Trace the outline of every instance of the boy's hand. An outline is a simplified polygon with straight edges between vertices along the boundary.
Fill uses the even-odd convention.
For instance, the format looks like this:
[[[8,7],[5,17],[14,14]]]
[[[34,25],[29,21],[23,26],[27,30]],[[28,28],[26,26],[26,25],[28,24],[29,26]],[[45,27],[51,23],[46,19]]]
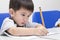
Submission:
[[[48,31],[47,30],[44,26],[40,25],[37,25],[36,28],[37,28],[36,33],[36,35],[39,35],[44,36],[42,35],[47,35]]]

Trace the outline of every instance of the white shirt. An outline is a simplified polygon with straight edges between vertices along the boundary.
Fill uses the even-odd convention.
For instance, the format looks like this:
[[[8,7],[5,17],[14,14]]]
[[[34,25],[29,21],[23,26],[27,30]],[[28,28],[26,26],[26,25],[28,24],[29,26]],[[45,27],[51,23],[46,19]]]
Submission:
[[[8,17],[6,18],[5,18],[2,25],[0,30],[0,34],[7,34],[5,35],[9,36],[9,34],[5,32],[7,30],[12,27],[17,27],[17,23],[16,25],[12,19],[8,19],[10,18]],[[36,25],[38,25],[38,23],[32,23],[28,22],[26,25],[26,28],[35,28]]]

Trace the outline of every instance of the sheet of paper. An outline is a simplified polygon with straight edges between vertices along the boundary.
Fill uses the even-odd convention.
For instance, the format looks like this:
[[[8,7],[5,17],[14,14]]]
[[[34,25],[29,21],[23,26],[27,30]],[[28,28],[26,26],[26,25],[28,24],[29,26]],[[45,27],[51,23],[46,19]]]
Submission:
[[[60,34],[60,28],[49,28],[51,29],[47,29],[49,33],[46,35],[51,35]]]
[[[40,36],[40,38],[48,39],[53,40],[60,40],[60,28],[52,28],[47,30],[50,32],[46,35],[48,36]]]
[[[30,36],[20,37],[16,37],[10,38],[12,37],[5,37],[7,36],[3,37],[5,36],[0,36],[0,40],[51,40],[49,39],[41,38],[37,36]]]

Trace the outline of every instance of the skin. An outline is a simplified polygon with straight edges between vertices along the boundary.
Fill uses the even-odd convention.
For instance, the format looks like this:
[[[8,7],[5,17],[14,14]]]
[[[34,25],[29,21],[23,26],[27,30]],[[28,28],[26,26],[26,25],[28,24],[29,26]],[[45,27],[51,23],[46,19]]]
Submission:
[[[37,35],[42,36],[43,35],[47,35],[48,32],[44,26],[40,25],[36,25],[36,28],[30,28],[18,27],[11,27],[10,29],[6,30],[11,34],[15,36],[19,36],[32,35]],[[29,17],[32,13],[31,11],[24,8],[20,8],[19,10],[15,11],[11,8],[9,10],[10,14],[13,19],[13,21],[14,19],[16,23],[20,26],[24,26],[28,21]]]

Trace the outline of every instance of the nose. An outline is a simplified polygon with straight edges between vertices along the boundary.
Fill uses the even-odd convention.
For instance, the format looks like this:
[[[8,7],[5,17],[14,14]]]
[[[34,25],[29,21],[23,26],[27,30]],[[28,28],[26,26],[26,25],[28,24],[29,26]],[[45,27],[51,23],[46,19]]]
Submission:
[[[25,24],[28,20],[27,16],[25,19],[24,17],[24,19]]]

